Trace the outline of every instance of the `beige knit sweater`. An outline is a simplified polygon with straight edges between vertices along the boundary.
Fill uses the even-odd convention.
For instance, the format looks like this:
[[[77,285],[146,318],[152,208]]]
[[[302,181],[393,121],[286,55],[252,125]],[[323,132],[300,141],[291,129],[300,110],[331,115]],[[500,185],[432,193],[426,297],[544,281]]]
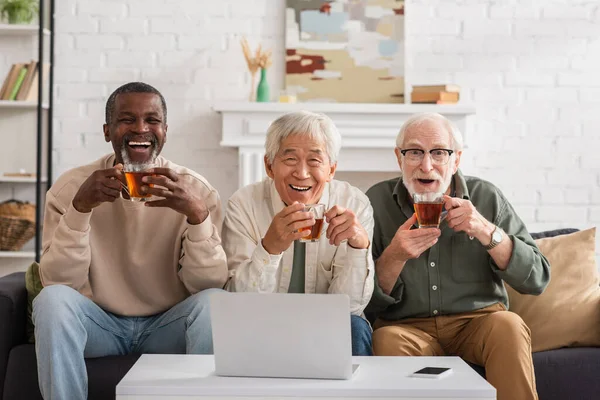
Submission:
[[[93,209],[91,213],[80,213],[72,206],[72,201],[82,183],[96,170],[113,167],[114,154],[110,154],[91,164],[73,169],[62,175],[47,192],[43,232],[43,252],[40,264],[40,274],[44,286],[59,284],[70,286],[91,299],[105,310],[122,316],[146,316],[165,311],[190,295],[207,288],[222,288],[226,281],[228,272],[225,253],[222,248],[218,228],[222,217],[220,200],[217,192],[203,177],[188,169],[177,165],[161,157],[157,159],[158,166],[172,168],[181,178],[190,180],[195,188],[206,201],[211,215],[199,225],[189,225],[185,216],[169,208],[152,208],[120,198],[113,203],[104,203]]]

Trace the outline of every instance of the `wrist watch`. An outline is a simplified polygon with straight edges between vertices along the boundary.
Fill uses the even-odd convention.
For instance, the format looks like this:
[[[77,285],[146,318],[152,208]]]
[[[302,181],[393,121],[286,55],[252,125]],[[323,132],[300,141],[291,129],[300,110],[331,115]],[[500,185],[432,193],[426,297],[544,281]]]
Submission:
[[[500,227],[496,226],[491,236],[491,240],[490,243],[484,248],[487,250],[493,249],[495,247],[499,244],[500,244],[503,239],[504,235],[504,233]]]

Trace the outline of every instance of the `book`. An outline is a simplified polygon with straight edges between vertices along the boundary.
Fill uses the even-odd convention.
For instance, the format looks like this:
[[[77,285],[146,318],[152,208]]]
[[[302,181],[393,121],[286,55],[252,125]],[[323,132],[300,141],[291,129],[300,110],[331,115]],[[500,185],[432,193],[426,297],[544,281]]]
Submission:
[[[32,60],[27,66],[27,72],[17,95],[16,100],[22,101],[27,99],[27,95],[28,95],[34,79],[34,77],[37,73],[38,62]]]
[[[27,67],[23,66],[20,70],[13,86],[11,89],[10,94],[8,100],[16,100],[16,97],[23,82],[27,73]]]
[[[9,100],[11,94],[17,79],[22,69],[26,65],[21,63],[16,63],[18,64],[14,64],[7,78],[8,79],[7,84],[0,100]]]
[[[446,84],[444,85],[416,85],[412,87],[414,92],[456,92],[456,93],[460,92],[460,86],[453,84]]]
[[[15,68],[15,67],[14,63],[9,70],[5,78],[2,86],[0,90],[0,101],[3,97],[3,96],[7,89],[8,84],[10,80],[11,75],[12,75]]]
[[[436,103],[440,102],[451,103],[455,103],[459,101],[459,93],[455,92],[447,92],[443,91],[439,92],[415,92],[413,91],[411,95],[411,103]]]

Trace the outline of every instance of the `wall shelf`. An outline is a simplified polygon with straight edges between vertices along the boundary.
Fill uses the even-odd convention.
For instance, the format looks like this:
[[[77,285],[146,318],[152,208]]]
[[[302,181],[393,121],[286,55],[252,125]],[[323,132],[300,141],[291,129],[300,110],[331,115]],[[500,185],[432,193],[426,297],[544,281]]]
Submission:
[[[9,177],[0,175],[0,183],[36,183],[36,177]],[[43,183],[47,182],[47,178],[46,177],[42,177],[41,182]]]
[[[0,109],[6,108],[13,109],[25,108],[28,109],[33,109],[37,108],[37,102],[29,101],[24,101],[4,100],[0,100]],[[43,109],[49,109],[49,103],[43,103],[42,106]]]
[[[12,35],[16,36],[35,35],[39,32],[39,25],[10,24],[0,24],[0,35]],[[48,37],[51,33],[50,29],[44,29],[44,34]]]
[[[0,258],[29,258],[33,259],[36,255],[34,251],[0,251]]]

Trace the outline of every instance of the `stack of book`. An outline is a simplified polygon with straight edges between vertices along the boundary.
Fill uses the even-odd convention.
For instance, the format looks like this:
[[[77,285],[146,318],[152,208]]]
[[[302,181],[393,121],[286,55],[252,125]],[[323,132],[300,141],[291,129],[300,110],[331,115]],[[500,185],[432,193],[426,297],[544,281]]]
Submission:
[[[413,86],[413,90],[411,94],[411,102],[414,103],[447,104],[456,104],[459,100],[460,87],[452,84],[446,84],[444,85],[421,85]]]
[[[0,100],[34,101],[37,101],[38,95],[38,61],[32,61],[29,63],[21,63],[13,64],[6,77],[0,91]]]

